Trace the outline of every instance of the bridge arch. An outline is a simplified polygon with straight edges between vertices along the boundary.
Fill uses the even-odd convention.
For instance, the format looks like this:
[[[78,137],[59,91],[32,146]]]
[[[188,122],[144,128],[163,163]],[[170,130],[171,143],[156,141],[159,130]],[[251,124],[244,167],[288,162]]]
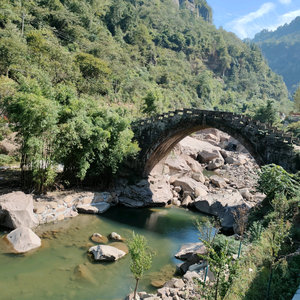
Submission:
[[[141,150],[136,160],[131,162],[131,167],[140,173],[140,175],[147,176],[158,162],[169,154],[178,142],[187,136],[197,131],[208,128],[216,128],[228,134],[240,142],[250,153],[259,165],[274,163],[280,165],[287,170],[295,172],[297,169],[296,157],[294,145],[300,145],[300,141],[293,138],[291,134],[287,134],[269,125],[254,121],[249,117],[228,112],[202,110],[196,109],[185,109],[168,112],[151,118],[140,120],[131,125],[134,133],[134,138],[139,144]]]

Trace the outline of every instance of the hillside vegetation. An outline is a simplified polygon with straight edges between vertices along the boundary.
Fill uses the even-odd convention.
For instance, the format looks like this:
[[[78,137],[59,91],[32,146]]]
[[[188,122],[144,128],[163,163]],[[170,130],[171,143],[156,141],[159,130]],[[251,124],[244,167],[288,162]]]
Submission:
[[[137,145],[131,143],[130,120],[174,109],[192,107],[230,111],[251,114],[269,101],[274,101],[275,106],[282,111],[288,111],[290,103],[287,97],[287,91],[281,77],[271,71],[256,44],[248,45],[244,43],[233,34],[214,27],[211,23],[211,10],[206,1],[140,0],[36,0],[28,1],[2,0],[0,6],[0,97],[3,113],[17,128],[21,141],[23,183],[34,181],[39,192],[53,183],[56,175],[54,166],[61,162],[64,166],[63,179],[69,183],[74,176],[79,179],[116,172],[119,163],[128,155],[134,155],[138,150]]]
[[[262,50],[263,54],[267,59],[272,70],[278,74],[282,75],[288,89],[290,96],[291,97],[299,86],[300,80],[300,75],[299,71],[300,65],[300,16],[288,24],[279,27],[274,31],[264,30],[257,34],[253,40]]]
[[[273,73],[263,59],[259,48],[255,45],[250,46],[243,43],[233,34],[216,28],[202,18],[184,8],[187,1],[180,1],[182,10],[171,0],[151,0],[147,1],[127,0],[43,0],[23,1],[23,7],[20,1],[4,0],[1,4],[0,17],[1,35],[0,54],[0,72],[18,82],[22,76],[35,78],[39,85],[55,88],[62,85],[74,87],[78,96],[87,95],[93,96],[100,104],[124,106],[133,110],[135,115],[139,113],[143,97],[149,92],[154,92],[159,103],[159,111],[191,106],[240,112],[251,111],[267,99],[273,99],[282,106],[287,103],[287,92],[280,76]],[[22,38],[22,16],[24,12],[24,33]],[[199,1],[202,8],[207,1]]]

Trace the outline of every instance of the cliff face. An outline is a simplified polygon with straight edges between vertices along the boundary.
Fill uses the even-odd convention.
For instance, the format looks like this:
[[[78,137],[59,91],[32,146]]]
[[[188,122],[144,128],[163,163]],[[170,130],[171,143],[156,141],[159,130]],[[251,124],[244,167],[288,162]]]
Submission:
[[[204,20],[210,23],[212,23],[212,10],[211,8],[206,1],[207,0],[202,0],[198,1],[194,0],[173,0],[174,3],[179,7],[185,7],[191,11],[194,12],[196,9],[198,16],[204,17],[203,18]],[[197,5],[196,3],[197,1]]]

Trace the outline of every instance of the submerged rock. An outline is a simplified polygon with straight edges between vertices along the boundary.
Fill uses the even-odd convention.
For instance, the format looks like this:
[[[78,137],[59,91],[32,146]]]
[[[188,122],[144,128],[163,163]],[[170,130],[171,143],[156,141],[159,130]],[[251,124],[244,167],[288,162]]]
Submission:
[[[17,253],[24,253],[29,251],[40,247],[41,245],[41,239],[30,229],[25,227],[21,227],[16,229],[9,233],[6,237]]]
[[[93,241],[97,243],[106,244],[108,243],[108,239],[107,237],[102,235],[98,233],[94,233],[91,238],[92,240]]]
[[[119,259],[126,255],[126,253],[125,252],[114,247],[113,247],[106,245],[99,245],[97,246],[91,247],[89,250],[89,252],[93,253],[95,260],[100,261],[104,260],[109,261],[114,261]]]
[[[129,250],[126,244],[122,242],[114,242],[110,244],[109,245],[109,246],[114,247],[120,250],[125,252],[127,255],[129,252]]]
[[[79,264],[75,269],[74,271],[75,279],[79,281],[82,281],[96,285],[98,284],[96,280],[89,269],[84,265],[83,264]]]

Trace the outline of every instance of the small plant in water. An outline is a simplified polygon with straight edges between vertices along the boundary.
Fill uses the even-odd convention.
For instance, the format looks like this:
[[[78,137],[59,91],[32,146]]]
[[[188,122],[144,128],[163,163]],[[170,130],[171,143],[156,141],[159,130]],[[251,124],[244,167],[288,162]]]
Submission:
[[[146,271],[151,267],[154,254],[152,253],[146,253],[147,248],[148,248],[147,244],[147,240],[144,236],[140,235],[135,235],[133,232],[133,238],[128,241],[128,246],[131,257],[130,269],[136,280],[136,284],[134,292],[134,300],[136,299],[136,295],[138,284],[144,273]]]

